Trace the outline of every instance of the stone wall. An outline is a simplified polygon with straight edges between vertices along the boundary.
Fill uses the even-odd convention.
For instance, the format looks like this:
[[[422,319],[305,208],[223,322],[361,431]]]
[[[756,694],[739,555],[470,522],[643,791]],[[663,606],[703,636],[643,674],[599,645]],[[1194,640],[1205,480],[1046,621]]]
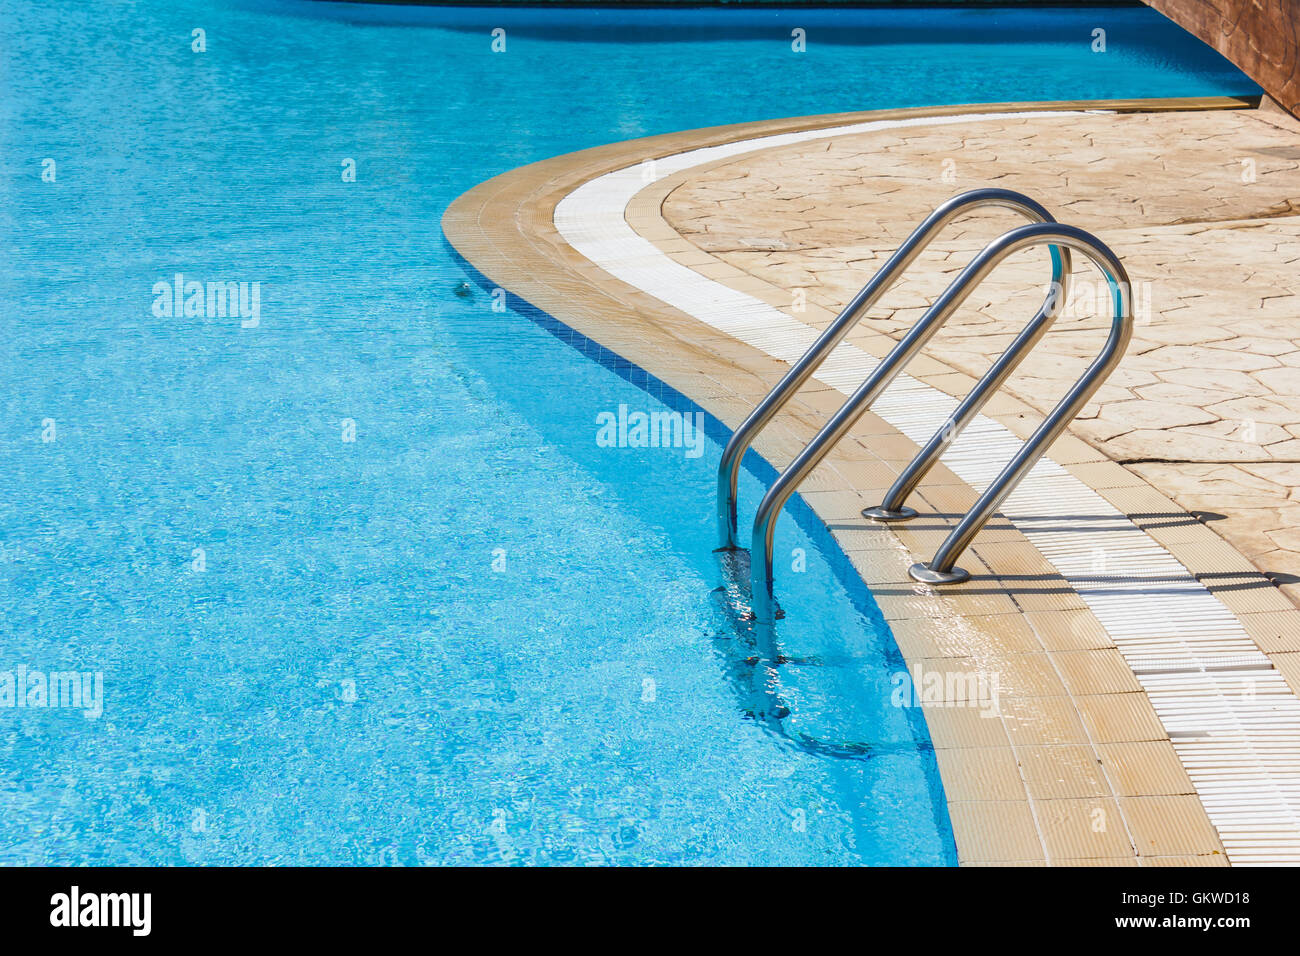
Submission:
[[[1148,4],[1218,50],[1257,82],[1276,102],[1295,116],[1300,117],[1300,0],[1145,0]]]

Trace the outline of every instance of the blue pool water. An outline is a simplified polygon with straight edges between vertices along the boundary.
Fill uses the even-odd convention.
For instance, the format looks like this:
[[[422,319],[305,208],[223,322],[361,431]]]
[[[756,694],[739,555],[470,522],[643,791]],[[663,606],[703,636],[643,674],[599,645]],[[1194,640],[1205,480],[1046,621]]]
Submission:
[[[599,414],[696,408],[519,302],[500,312],[444,243],[438,223],[447,203],[478,181],[530,161],[618,139],[720,123],[875,107],[953,102],[1256,92],[1231,66],[1150,11],[487,11],[197,0],[70,4],[0,0],[0,678],[20,671],[103,673],[102,716],[64,708],[0,706],[0,863],[433,863],[946,864],[955,858],[944,803],[920,718],[889,703],[898,654],[869,597],[806,508],[793,507],[778,532],[778,556],[807,570],[782,569],[784,667],[785,736],[750,720],[746,642],[713,599],[712,484],[722,433],[714,422],[697,458],[683,449],[601,447]],[[202,282],[259,282],[257,320],[169,311],[159,301],[177,273]],[[742,527],[760,494],[760,462],[743,480]],[[792,28],[807,29],[808,53],[789,52]],[[1093,28],[1107,29],[1108,53],[1090,52]],[[506,53],[491,53],[493,28],[506,29]],[[835,756],[807,742],[849,745]]]

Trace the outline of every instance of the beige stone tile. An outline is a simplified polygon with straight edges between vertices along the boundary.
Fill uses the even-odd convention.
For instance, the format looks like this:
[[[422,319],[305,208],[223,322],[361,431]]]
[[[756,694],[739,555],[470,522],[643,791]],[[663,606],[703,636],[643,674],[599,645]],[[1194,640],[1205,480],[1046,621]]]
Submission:
[[[1092,739],[1098,743],[1167,740],[1168,736],[1144,692],[1076,696],[1074,700],[1080,716]]]
[[[1109,461],[1073,464],[1067,470],[1090,487],[1097,489],[1140,486],[1145,484],[1142,478],[1117,463]]]
[[[1065,696],[1023,698],[1025,697],[1000,698],[998,708],[1008,737],[1016,748],[1058,745],[1089,745],[1090,739],[1073,700]]]
[[[948,801],[1007,801],[1024,800],[1026,796],[1025,785],[1021,778],[1015,755],[1006,747],[936,749],[936,759]]]
[[[1047,865],[1045,861],[1041,859],[1035,860],[1017,861],[982,862],[966,861],[959,861],[959,867],[987,868],[996,867],[1046,867]]]
[[[1223,852],[1223,848],[1198,799],[1194,796],[1121,797],[1121,805],[1140,856],[1202,855]]]
[[[910,660],[919,658],[932,659],[952,658],[970,662],[972,648],[959,624],[948,617],[921,616],[890,621],[890,629],[901,652]]]
[[[1274,666],[1282,675],[1293,692],[1300,695],[1300,652],[1288,652],[1284,653],[1276,653],[1269,655]]]
[[[1246,613],[1239,615],[1248,632],[1265,653],[1300,651],[1300,611],[1294,610]]]
[[[1075,696],[1132,692],[1140,691],[1141,687],[1121,653],[1117,649],[1099,649],[1057,652],[1051,655],[1068,691]]]
[[[1230,865],[1227,857],[1223,852],[1198,856],[1144,856],[1141,861],[1142,866],[1157,867],[1226,867]]]
[[[1000,696],[1003,700],[1018,697],[1050,697],[1066,695],[1066,690],[1046,653],[1023,653],[998,656],[990,655],[980,660],[981,668],[996,677]]]
[[[1024,616],[1037,633],[1044,648],[1053,652],[1097,649],[1114,647],[1114,643],[1089,609],[1079,609],[1066,611],[1026,611]]]
[[[1033,634],[1017,613],[996,615],[946,615],[935,617],[909,618],[891,623],[891,629],[904,655],[938,658],[954,657],[978,660],[1009,654],[1040,651]]]
[[[1102,758],[1102,766],[1116,794],[1120,796],[1193,795],[1195,790],[1172,745],[1163,741],[1099,744],[1097,748]]]
[[[1111,790],[1104,776],[1096,753],[1091,745],[1060,744],[1043,746],[1017,746],[1016,755],[1030,795],[1036,801],[1076,798],[1106,797],[1111,795]]]
[[[971,863],[1004,863],[1041,860],[1045,858],[1037,828],[1027,800],[1009,801],[949,801],[949,811],[960,861]]]
[[[1141,865],[1137,858],[1127,857],[1101,857],[1097,858],[1073,859],[1053,859],[1052,866],[1075,867],[1137,867]]]
[[[984,707],[923,707],[922,711],[935,749],[975,748],[1006,748],[1008,744],[1007,732],[996,712]]]
[[[1113,797],[1098,798],[1035,800],[1034,809],[1043,832],[1050,862],[1061,860],[1071,861],[1133,859],[1133,847],[1128,837],[1119,806]]]

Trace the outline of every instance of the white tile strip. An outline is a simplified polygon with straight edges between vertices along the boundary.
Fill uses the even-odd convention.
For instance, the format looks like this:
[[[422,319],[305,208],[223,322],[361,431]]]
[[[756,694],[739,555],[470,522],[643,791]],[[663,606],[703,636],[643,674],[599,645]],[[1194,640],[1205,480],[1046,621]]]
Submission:
[[[1075,589],[1110,635],[1147,692],[1233,864],[1300,864],[1300,702],[1232,613],[1157,542],[1060,465],[1045,456],[1000,509]],[[817,337],[818,331],[752,296],[737,292],[672,260],[628,226],[624,211],[634,196],[652,182],[704,164],[758,150],[824,138],[903,127],[950,125],[992,119],[1076,115],[1058,111],[981,114],[879,121],[768,136],[674,154],[602,175],[568,194],[555,209],[554,224],[570,246],[610,274],[676,308],[789,364],[797,360]],[[965,483],[983,489],[1022,444],[1019,438],[992,419],[980,416],[951,447],[943,460]],[[901,376],[872,410],[920,445],[957,405],[956,400],[908,376]],[[820,369],[816,378],[845,394],[853,392],[877,361],[855,345],[841,344]]]

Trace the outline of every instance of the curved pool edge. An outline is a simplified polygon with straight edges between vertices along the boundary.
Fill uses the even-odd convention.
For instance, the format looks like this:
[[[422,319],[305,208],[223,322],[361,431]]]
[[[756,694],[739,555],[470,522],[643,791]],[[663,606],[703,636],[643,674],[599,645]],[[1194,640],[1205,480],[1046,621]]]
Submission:
[[[1056,684],[1032,667],[1011,667],[1019,689],[1011,726],[975,723],[962,710],[929,710],[929,732],[936,745],[961,863],[1044,863],[1227,862],[1217,834],[1194,794],[1175,802],[1158,790],[1137,790],[1135,799],[1152,801],[1141,809],[1175,811],[1188,834],[1178,853],[1142,854],[1146,829],[1160,830],[1165,821],[1146,819],[1106,774],[1099,789],[1086,759],[1078,767],[1056,758],[1085,756],[1099,746],[1141,745],[1158,761],[1177,758],[1147,699],[1131,677],[1094,695],[1060,680],[1058,659],[1071,654],[1080,665],[1117,651],[1085,606],[1040,604],[1034,613],[996,599],[999,594],[938,595],[900,587],[899,563],[909,551],[891,532],[848,526],[865,501],[851,488],[807,492],[804,497],[854,561],[865,583],[881,601],[902,654],[914,673],[935,664],[928,639],[936,629],[961,634],[998,658],[999,667],[1018,656],[1023,664],[1037,657],[1016,643],[1023,631],[1040,634],[1049,613],[1072,623],[1037,663],[1057,663]],[[1234,97],[1186,100],[1136,100],[936,107],[797,118],[682,132],[603,146],[526,166],[483,183],[458,198],[443,217],[443,230],[452,246],[488,279],[645,370],[733,428],[786,366],[772,356],[669,306],[635,285],[620,281],[578,252],[555,227],[555,207],[582,185],[641,160],[784,133],[829,129],[872,121],[1028,111],[1230,109],[1254,104]],[[823,389],[802,397],[792,432],[764,435],[757,448],[765,458],[787,459],[840,401],[832,389]],[[1069,853],[1097,808],[1112,811],[1123,823],[1123,836],[1100,853]],[[1037,797],[1024,769],[1039,747],[1064,747],[1053,758],[1053,772],[1071,778],[1066,787]],[[656,203],[648,188],[627,205],[627,220],[637,219],[637,234],[662,246],[682,241],[672,229],[641,214]],[[831,460],[849,472],[862,465],[860,447]],[[1065,449],[1084,462],[1099,457],[1080,442]],[[868,423],[888,439],[903,438],[878,419]],[[691,268],[707,267],[710,257],[702,252]],[[1084,732],[1062,730],[1068,716]],[[1130,735],[1106,727],[1139,727]]]
[[[652,374],[523,299],[502,288],[506,309],[532,322],[568,346],[676,412],[701,415],[706,436],[720,446],[725,444],[732,430],[700,404]],[[831,573],[857,611],[876,626],[882,638],[880,650],[894,673],[907,666],[877,603],[846,552],[818,514],[798,493],[787,503],[786,512],[826,558]],[[942,848],[942,865],[955,866],[958,861],[951,820],[927,722],[919,708],[907,708],[904,712],[918,750],[925,763],[924,771],[935,831]],[[770,485],[780,474],[773,465],[750,448],[742,459],[742,468],[761,483]],[[455,249],[449,240],[444,240],[452,257],[476,286],[490,294],[500,288]]]

